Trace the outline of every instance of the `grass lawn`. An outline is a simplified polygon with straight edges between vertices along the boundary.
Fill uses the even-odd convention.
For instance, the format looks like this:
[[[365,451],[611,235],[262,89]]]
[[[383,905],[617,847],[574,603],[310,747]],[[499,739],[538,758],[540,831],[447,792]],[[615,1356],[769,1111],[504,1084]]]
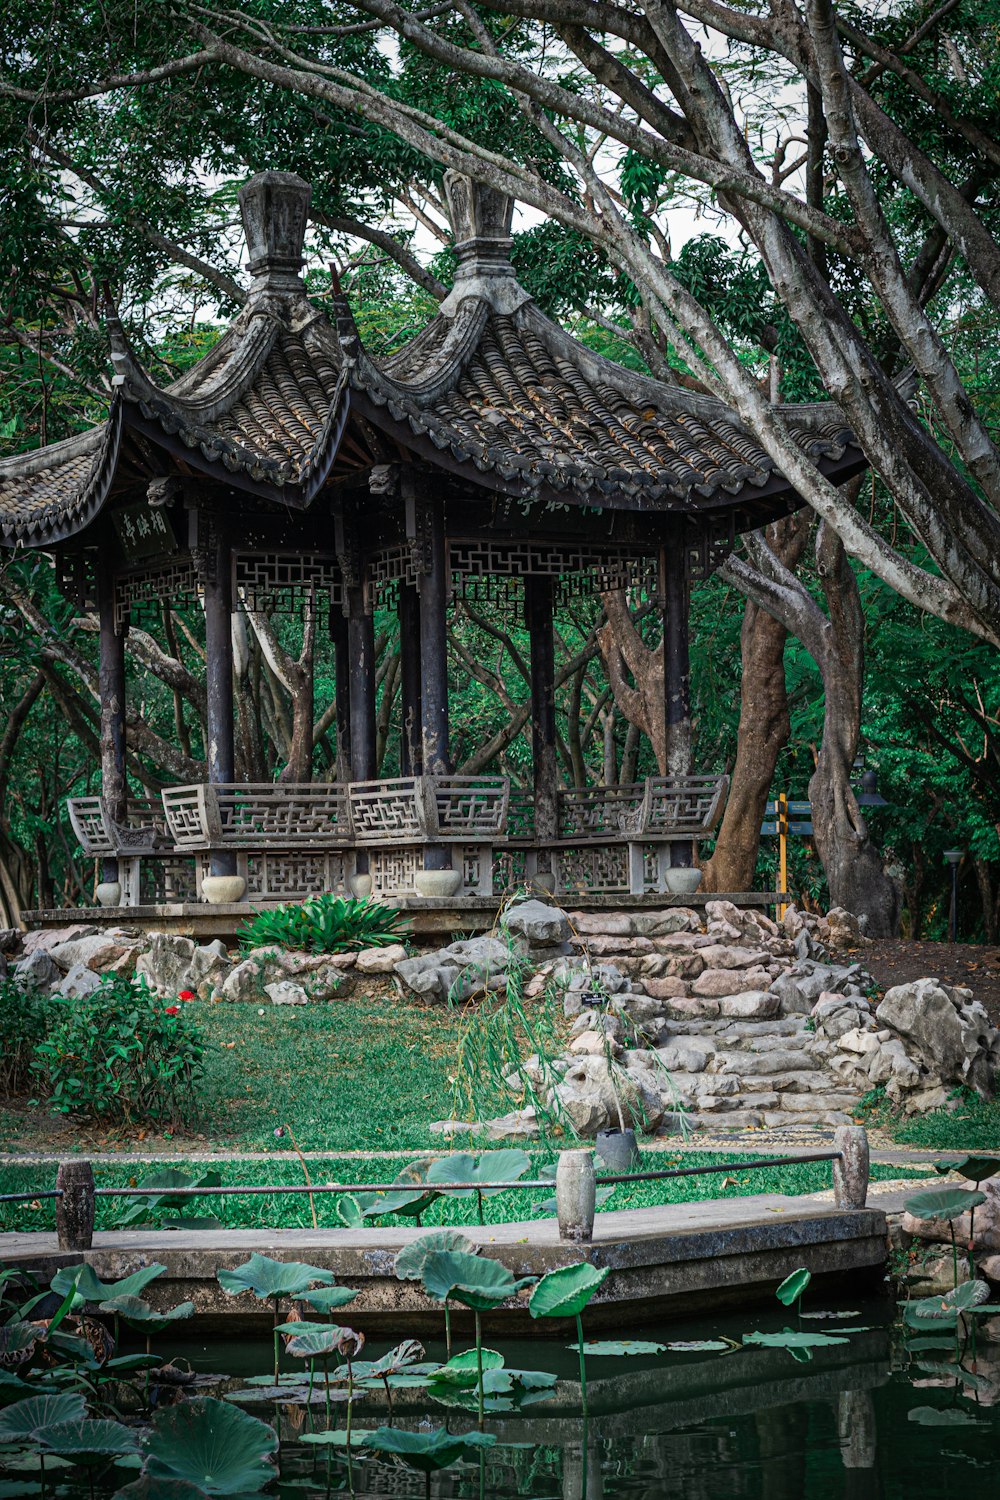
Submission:
[[[603,1211],[772,1192],[794,1195],[831,1188],[830,1163],[785,1165],[781,1161],[760,1170],[618,1185],[602,1207]],[[214,1213],[226,1227],[311,1227],[312,1219],[306,1195],[262,1195],[191,1199],[187,1211],[193,1215]],[[398,1158],[331,1157],[307,1162],[311,1183],[391,1182],[406,1163]],[[552,1189],[501,1190],[484,1196],[484,1217],[487,1224],[551,1216]],[[271,1161],[241,1161],[219,1168],[223,1184],[303,1184],[302,1165],[284,1158]],[[37,1199],[35,1203],[0,1204],[0,1232],[22,1229],[42,1230],[54,1228],[54,1201]],[[437,1198],[422,1215],[422,1226],[477,1224],[477,1197],[471,1193]],[[24,1192],[53,1186],[55,1173],[51,1166],[11,1166],[0,1168],[0,1193]],[[646,1165],[657,1168],[686,1167],[755,1157],[750,1141],[725,1155],[685,1151],[683,1158],[659,1151],[646,1157]],[[138,1186],[143,1177],[158,1170],[155,1164],[136,1168],[125,1163],[105,1162],[94,1167],[98,1187]],[[110,1230],[130,1203],[127,1198],[98,1199],[97,1228]],[[313,1198],[320,1227],[338,1227],[337,1195],[323,1194]],[[876,1163],[871,1171],[874,1180],[926,1176],[926,1168],[905,1169]],[[524,1174],[529,1181],[553,1153],[533,1150],[531,1170]],[[394,1215],[370,1221],[376,1224],[412,1224],[414,1220]],[[192,1164],[191,1176],[205,1168]]]
[[[866,1123],[877,1126],[899,1144],[916,1146],[930,1150],[1000,1152],[1000,1091],[996,1097],[987,1101],[976,1097],[958,1099],[953,1110],[942,1109],[919,1115],[904,1117],[877,1106],[866,1112]]]

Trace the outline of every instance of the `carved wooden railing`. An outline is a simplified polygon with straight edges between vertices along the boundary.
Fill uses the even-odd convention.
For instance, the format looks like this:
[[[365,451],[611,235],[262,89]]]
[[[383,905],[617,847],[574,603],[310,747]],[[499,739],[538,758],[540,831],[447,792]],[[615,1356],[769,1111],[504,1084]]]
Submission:
[[[200,849],[224,847],[251,848],[292,848],[302,846],[345,846],[352,841],[345,787],[328,783],[222,783],[198,784],[165,789],[162,796],[167,823],[178,848]]]
[[[713,830],[721,816],[729,784],[728,776],[695,775],[684,777],[663,777],[647,778],[636,806],[619,814],[618,828],[627,837],[653,841],[703,837]]]
[[[163,808],[157,798],[128,798],[127,821],[124,825],[114,820],[103,797],[95,795],[67,800],[67,810],[72,828],[84,853],[93,856],[132,856],[170,850],[171,841],[166,831]]]
[[[506,831],[510,782],[503,777],[447,775],[427,776],[349,783],[347,788],[354,841],[360,846],[433,842],[492,843]]]

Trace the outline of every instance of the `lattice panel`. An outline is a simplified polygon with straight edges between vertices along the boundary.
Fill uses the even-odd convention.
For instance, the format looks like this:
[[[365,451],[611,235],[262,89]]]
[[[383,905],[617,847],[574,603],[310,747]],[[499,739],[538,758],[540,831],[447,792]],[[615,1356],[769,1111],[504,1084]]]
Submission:
[[[249,845],[265,840],[279,844],[339,840],[347,841],[350,835],[347,813],[347,798],[343,789],[320,783],[304,785],[280,783],[221,786],[216,789],[223,843]]]
[[[523,886],[527,883],[526,867],[528,851],[523,848],[494,848],[493,869],[493,880],[494,892],[503,894]]]
[[[684,834],[698,835],[709,832],[718,820],[729,784],[727,777],[694,776],[686,778],[648,778],[643,797],[635,812],[623,820],[623,831],[651,836],[674,837]]]
[[[149,616],[155,607],[165,601],[173,605],[187,605],[195,603],[198,597],[198,583],[192,559],[187,556],[161,566],[117,576],[115,588],[115,614],[116,630],[120,631],[129,617],[137,622]]]
[[[89,856],[112,854],[115,848],[104,814],[103,801],[100,795],[68,799],[66,805],[72,829],[83,852]]]
[[[595,845],[558,850],[554,858],[557,895],[626,895],[629,889],[627,848],[623,846],[613,847]]]
[[[59,592],[82,612],[97,610],[97,552],[89,549],[83,552],[57,553],[55,557],[56,582]]]
[[[340,570],[335,554],[275,551],[259,554],[237,553],[234,558],[234,580],[236,589],[248,608],[292,615],[301,613],[316,596],[324,594],[329,608],[342,606],[343,592]]]
[[[438,827],[440,833],[488,839],[505,831],[508,794],[506,778],[490,778],[455,777],[451,778],[437,778],[433,781]]]
[[[600,838],[609,834],[620,838],[623,817],[634,816],[641,804],[644,787],[642,783],[624,785],[620,787],[598,787],[560,791],[558,795],[560,837],[565,838]]]
[[[274,900],[299,900],[328,891],[345,893],[346,857],[341,851],[309,851],[248,853],[246,873],[250,898]]]
[[[709,577],[725,560],[734,549],[736,541],[735,518],[731,515],[703,522],[699,533],[685,541],[686,574],[691,581],[701,581]]]
[[[350,784],[348,788],[351,818],[356,842],[363,847],[368,843],[387,843],[421,839],[425,837],[419,813],[416,785],[412,778],[401,778],[400,780]]]
[[[374,894],[381,896],[409,895],[415,893],[415,876],[422,867],[422,850],[411,847],[373,850],[369,856],[369,872],[372,878]]]
[[[523,598],[523,578],[533,575],[555,578],[557,603],[591,594],[628,588],[655,593],[657,574],[656,558],[625,548],[598,548],[559,546],[542,543],[504,543],[488,539],[456,540],[449,542],[449,558],[455,596],[475,601],[516,606]]]
[[[400,583],[416,584],[419,576],[413,547],[408,544],[398,547],[386,548],[372,555],[368,560],[366,568],[367,577],[372,594],[380,606],[389,607],[395,604]]]
[[[141,904],[158,904],[192,902],[197,900],[197,893],[194,860],[181,857],[167,858],[156,857],[142,860],[140,865],[139,890]]]

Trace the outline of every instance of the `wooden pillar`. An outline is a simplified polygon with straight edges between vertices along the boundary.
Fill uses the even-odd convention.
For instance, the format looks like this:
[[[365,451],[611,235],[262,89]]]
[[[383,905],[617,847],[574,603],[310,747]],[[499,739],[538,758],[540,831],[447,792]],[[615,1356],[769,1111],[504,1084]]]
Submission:
[[[524,581],[525,622],[530,642],[534,818],[536,839],[542,845],[558,836],[558,771],[556,747],[554,619],[554,580],[544,576],[527,576]]]
[[[415,586],[401,582],[399,587],[398,614],[400,638],[401,695],[400,771],[403,776],[419,775],[422,767],[421,680],[420,647],[420,599]]]
[[[221,521],[217,521],[206,562],[203,590],[206,636],[206,753],[209,784],[232,783],[235,778],[235,754],[233,682],[231,557],[228,536]],[[211,856],[211,874],[227,876],[236,874],[236,858],[234,852],[219,852]]]
[[[102,567],[98,573],[100,736],[102,794],[111,818],[122,824],[127,823],[125,639],[127,627],[123,624],[120,631],[116,629],[114,575],[110,568]],[[103,862],[102,879],[108,883],[118,880],[118,860],[109,856]]]
[[[425,502],[420,518],[425,569],[420,578],[420,632],[422,773],[428,775],[445,775],[450,771],[449,720],[447,658],[447,625],[448,577],[443,500],[433,499]],[[424,854],[424,865],[427,870],[451,869],[451,851],[445,846],[427,845]]]
[[[689,592],[684,543],[683,523],[672,527],[669,540],[662,550],[660,570],[663,600],[665,754],[667,775],[682,777],[690,774],[692,750],[691,733],[689,639]],[[670,865],[688,867],[692,861],[691,840],[673,842],[670,846]]]
[[[334,651],[336,760],[335,776],[337,781],[342,783],[351,780],[350,713],[350,660],[347,619],[340,604],[333,604],[330,614],[330,634]]]
[[[356,781],[371,781],[376,776],[376,697],[374,623],[372,614],[366,610],[365,591],[361,584],[347,587],[347,644],[349,695],[351,780]],[[359,874],[367,874],[369,870],[369,856],[365,850],[356,853],[356,869]]]

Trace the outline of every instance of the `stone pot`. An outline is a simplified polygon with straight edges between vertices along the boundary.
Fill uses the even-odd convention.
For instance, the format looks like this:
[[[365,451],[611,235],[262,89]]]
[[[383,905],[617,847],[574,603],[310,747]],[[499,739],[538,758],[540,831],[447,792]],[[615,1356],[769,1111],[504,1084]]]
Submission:
[[[597,1135],[595,1145],[596,1153],[607,1172],[611,1174],[629,1173],[637,1168],[641,1159],[635,1131],[629,1127],[624,1130],[612,1129],[600,1131]]]
[[[373,888],[373,878],[370,873],[355,873],[348,878],[348,885],[352,896],[359,900],[365,900],[371,896]]]
[[[548,872],[540,872],[532,877],[532,885],[549,894],[554,894],[556,886],[556,878],[554,873]]]
[[[120,905],[122,890],[120,881],[102,881],[95,887],[95,897],[98,904],[104,907],[113,907]]]
[[[454,896],[460,889],[462,882],[462,871],[453,870],[427,870],[417,871],[414,876],[414,888],[420,897],[444,899]]]
[[[667,868],[664,874],[664,882],[668,893],[682,895],[692,895],[699,889],[702,879],[702,869],[694,867],[675,867]]]
[[[208,875],[202,881],[202,897],[209,904],[218,905],[239,903],[246,894],[247,883],[244,877],[237,875]]]

